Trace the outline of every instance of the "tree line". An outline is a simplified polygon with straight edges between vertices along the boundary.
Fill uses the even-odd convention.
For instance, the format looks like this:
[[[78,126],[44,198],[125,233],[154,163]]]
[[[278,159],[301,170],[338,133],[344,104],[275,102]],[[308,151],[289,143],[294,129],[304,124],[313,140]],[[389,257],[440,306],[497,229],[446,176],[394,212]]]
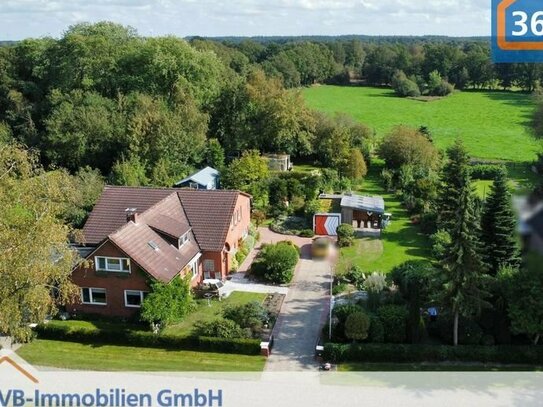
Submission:
[[[95,24],[80,24],[69,28],[60,39],[45,38],[25,40],[0,49],[0,139],[16,141],[39,151],[41,161],[47,168],[62,167],[73,173],[86,166],[98,169],[110,182],[120,184],[169,186],[201,165],[210,164],[220,167],[246,150],[256,149],[261,152],[286,153],[296,156],[313,156],[319,160],[344,161],[356,148],[368,155],[373,134],[371,130],[342,118],[329,119],[307,108],[299,92],[287,90],[281,79],[269,73],[248,50],[250,45],[238,50],[220,43],[195,39],[191,43],[174,37],[144,38],[128,27],[104,22]],[[288,53],[302,67],[313,66],[303,74],[304,82],[319,81],[332,72],[320,73],[320,64],[311,60],[322,54],[317,43],[305,48],[294,47]],[[342,146],[339,155],[331,146],[336,143]]]
[[[491,58],[490,41],[480,39],[414,38],[392,38],[380,41],[370,38],[352,38],[322,39],[309,37],[305,39],[274,39],[260,40],[248,39],[240,41],[194,39],[193,42],[212,43],[217,47],[226,47],[240,52],[252,63],[260,65],[268,75],[280,78],[286,87],[297,87],[326,82],[340,84],[347,84],[353,79],[361,80],[368,85],[391,85],[395,74],[401,72],[418,84],[432,82],[431,75],[438,75],[457,89],[476,89],[487,88],[504,89],[519,88],[526,91],[533,91],[543,75],[543,69],[538,64],[493,64]]]

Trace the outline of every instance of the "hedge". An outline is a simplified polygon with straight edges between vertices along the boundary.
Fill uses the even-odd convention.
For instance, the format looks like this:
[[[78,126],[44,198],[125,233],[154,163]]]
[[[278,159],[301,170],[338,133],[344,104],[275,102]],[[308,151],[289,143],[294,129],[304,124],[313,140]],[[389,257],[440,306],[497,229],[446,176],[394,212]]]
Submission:
[[[393,363],[449,362],[474,362],[504,364],[523,364],[532,365],[543,364],[543,346],[513,346],[509,345],[493,346],[464,346],[430,345],[395,344],[349,344],[327,343],[324,348],[324,358],[335,363],[348,362]]]
[[[241,338],[237,339],[230,339],[210,337],[199,337],[199,346],[200,350],[237,354],[255,355],[260,354],[261,349],[260,345],[261,341],[256,339],[245,339]]]
[[[41,325],[35,329],[39,339],[45,339],[93,344],[116,345],[157,348],[175,350],[199,350],[252,355],[260,354],[260,340],[254,339],[233,339],[209,338],[193,336],[183,337],[163,334],[157,335],[148,331],[126,330],[107,330],[95,328],[86,328],[69,326],[49,325]]]
[[[495,164],[476,164],[469,167],[470,176],[474,179],[481,180],[494,180],[499,173],[504,170],[503,166]]]

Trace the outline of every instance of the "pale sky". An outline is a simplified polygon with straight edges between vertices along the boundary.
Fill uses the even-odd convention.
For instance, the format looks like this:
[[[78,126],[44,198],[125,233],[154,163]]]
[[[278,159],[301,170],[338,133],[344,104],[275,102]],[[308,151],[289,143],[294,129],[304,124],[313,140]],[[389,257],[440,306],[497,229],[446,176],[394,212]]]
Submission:
[[[136,28],[141,35],[148,36],[171,34],[184,37],[193,35],[208,36],[304,35],[330,35],[353,34],[376,35],[440,35],[461,36],[490,35],[490,0],[0,0],[0,40],[15,40],[29,37],[60,36],[68,26],[80,22],[113,21]]]

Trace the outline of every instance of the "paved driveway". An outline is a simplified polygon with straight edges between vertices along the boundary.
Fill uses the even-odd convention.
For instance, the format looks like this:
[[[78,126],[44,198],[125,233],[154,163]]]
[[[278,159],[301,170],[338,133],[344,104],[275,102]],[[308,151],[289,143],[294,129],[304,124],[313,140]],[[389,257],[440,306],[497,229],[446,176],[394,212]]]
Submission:
[[[317,365],[314,360],[316,342],[323,324],[328,316],[329,296],[330,263],[326,261],[318,261],[310,259],[310,246],[305,245],[303,249],[303,255],[296,272],[295,279],[289,290],[274,330],[275,345],[265,367],[266,371],[286,371],[317,370]]]
[[[231,280],[225,284],[240,291],[273,292],[286,293],[286,298],[283,304],[280,315],[274,329],[275,342],[274,347],[265,367],[265,371],[283,371],[316,370],[317,366],[314,360],[315,347],[321,328],[328,317],[329,297],[330,261],[311,260],[311,247],[312,239],[293,236],[280,235],[271,231],[267,228],[259,228],[261,238],[260,243],[276,243],[282,241],[289,240],[302,249],[302,257],[297,267],[293,282],[289,288],[269,286],[253,283],[245,278],[245,273],[258,253],[259,247],[251,253],[240,267],[239,272],[233,275]]]

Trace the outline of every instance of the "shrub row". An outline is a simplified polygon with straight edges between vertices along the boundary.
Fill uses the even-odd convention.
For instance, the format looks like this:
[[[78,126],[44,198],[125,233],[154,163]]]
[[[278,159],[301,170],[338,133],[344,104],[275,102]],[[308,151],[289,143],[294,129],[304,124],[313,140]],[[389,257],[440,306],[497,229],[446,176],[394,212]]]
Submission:
[[[463,346],[429,345],[394,344],[347,344],[327,343],[324,349],[324,358],[336,363],[345,362],[398,363],[445,362],[473,362],[507,364],[543,364],[543,346]]]
[[[254,339],[246,339],[238,338],[230,339],[210,337],[199,337],[199,349],[203,351],[209,351],[227,353],[237,354],[256,355],[260,354],[260,340]]]
[[[471,166],[470,167],[470,174],[473,179],[484,180],[494,180],[499,173],[503,170],[503,166],[498,165],[494,164],[476,164]]]
[[[156,348],[176,350],[198,350],[240,354],[255,355],[260,353],[260,340],[254,339],[230,339],[199,337],[195,336],[183,337],[163,334],[157,335],[149,331],[125,330],[111,330],[55,325],[40,325],[35,329],[39,339],[45,339],[93,344],[97,343],[101,344]]]

